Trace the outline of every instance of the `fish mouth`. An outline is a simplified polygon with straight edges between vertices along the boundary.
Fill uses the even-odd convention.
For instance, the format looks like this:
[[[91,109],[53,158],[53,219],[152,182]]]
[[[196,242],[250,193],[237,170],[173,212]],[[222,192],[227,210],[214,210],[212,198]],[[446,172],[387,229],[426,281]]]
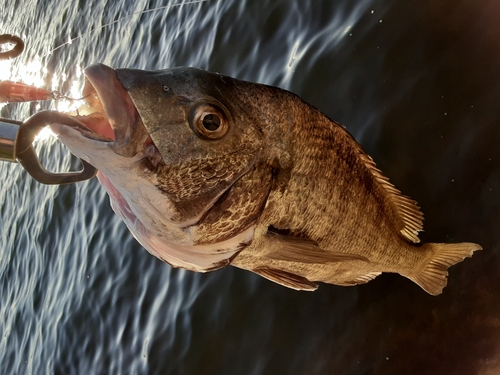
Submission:
[[[74,117],[88,127],[92,131],[81,131],[82,135],[95,141],[108,143],[115,153],[127,157],[135,156],[149,137],[138,112],[130,96],[117,77],[115,70],[103,64],[96,64],[88,67],[83,71],[86,77],[83,93],[87,105],[79,108],[78,114]]]

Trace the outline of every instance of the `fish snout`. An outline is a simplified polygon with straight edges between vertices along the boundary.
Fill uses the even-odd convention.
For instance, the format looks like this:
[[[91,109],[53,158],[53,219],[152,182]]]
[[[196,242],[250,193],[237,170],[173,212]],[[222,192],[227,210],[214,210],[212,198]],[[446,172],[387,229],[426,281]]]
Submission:
[[[142,123],[141,119],[133,102],[125,87],[122,84],[117,75],[117,71],[103,64],[95,64],[86,68],[84,72],[88,80],[90,87],[86,90],[96,94],[95,101],[99,101],[106,116],[111,129],[114,141],[112,146],[114,151],[118,154],[127,157],[134,157],[140,150],[141,145],[147,140],[148,136],[147,132]],[[97,106],[94,102],[89,104]]]

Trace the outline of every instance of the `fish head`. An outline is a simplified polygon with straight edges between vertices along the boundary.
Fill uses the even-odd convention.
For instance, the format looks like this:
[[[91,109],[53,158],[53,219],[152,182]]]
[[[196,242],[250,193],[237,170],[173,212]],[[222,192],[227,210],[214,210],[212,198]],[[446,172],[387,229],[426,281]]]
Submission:
[[[87,67],[84,94],[87,98],[88,107],[79,111],[77,118],[93,131],[52,123],[52,129],[72,153],[99,169],[98,178],[110,196],[112,206],[142,245],[156,256],[173,265],[198,271],[204,271],[221,267],[252,241],[253,231],[272,183],[272,176],[279,153],[268,141],[273,118],[263,115],[261,90],[254,84],[192,68],[175,68],[158,71],[147,71],[128,69],[113,69],[100,64]]]
[[[244,113],[244,104],[235,100],[236,80],[216,74],[192,68],[179,67],[160,71],[147,71],[127,69],[116,69],[117,78],[131,97],[145,128],[158,149],[166,165],[181,164],[189,160],[207,160],[215,158],[243,155],[247,152],[253,152],[261,147],[262,136],[258,129]]]

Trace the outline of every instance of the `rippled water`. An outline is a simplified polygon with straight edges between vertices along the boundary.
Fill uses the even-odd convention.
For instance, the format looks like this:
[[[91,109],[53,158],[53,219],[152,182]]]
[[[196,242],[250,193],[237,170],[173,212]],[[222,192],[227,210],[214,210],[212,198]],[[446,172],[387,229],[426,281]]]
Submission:
[[[0,33],[23,35],[28,48],[12,67],[12,75],[35,58],[81,34],[97,30],[41,59],[47,73],[40,72],[49,87],[68,91],[75,80],[83,85],[80,68],[99,61],[114,67],[153,69],[187,65],[290,89],[344,125],[358,139],[398,188],[419,201],[426,216],[425,241],[469,241],[481,243],[485,250],[451,269],[449,284],[442,296],[431,297],[403,277],[386,274],[365,285],[350,288],[322,285],[316,293],[293,292],[244,271],[229,268],[203,275],[170,268],[144,251],[112,212],[107,198],[96,180],[60,187],[39,185],[16,164],[0,163],[0,292],[0,374],[15,374],[493,374],[499,372],[500,302],[499,284],[500,218],[500,76],[499,4],[488,0],[436,1],[275,0],[271,1],[214,0],[129,17],[101,30],[100,26],[133,13],[170,3],[152,1],[18,1],[4,5],[0,17]],[[54,139],[36,144],[47,167],[65,171],[74,161]],[[1,116],[25,120],[35,109],[34,104],[3,107]]]

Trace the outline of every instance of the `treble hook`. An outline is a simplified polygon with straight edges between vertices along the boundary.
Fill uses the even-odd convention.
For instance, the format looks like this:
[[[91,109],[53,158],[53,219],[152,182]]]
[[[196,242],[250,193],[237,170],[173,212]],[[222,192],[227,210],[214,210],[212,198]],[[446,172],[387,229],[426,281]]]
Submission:
[[[3,34],[1,35],[0,36],[0,45],[10,43],[15,44],[14,48],[9,51],[1,52],[0,53],[0,60],[3,60],[12,59],[18,56],[23,52],[24,48],[24,43],[22,39],[14,35],[7,34]]]

